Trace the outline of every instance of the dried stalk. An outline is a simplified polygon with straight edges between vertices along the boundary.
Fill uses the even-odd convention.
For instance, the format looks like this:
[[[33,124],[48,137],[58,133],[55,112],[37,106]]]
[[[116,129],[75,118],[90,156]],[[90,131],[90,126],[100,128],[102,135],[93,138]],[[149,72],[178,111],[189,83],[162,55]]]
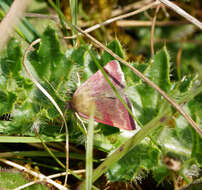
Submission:
[[[122,8],[114,10],[113,10],[111,15],[112,17],[120,15],[130,11],[131,10],[132,10],[136,9],[141,8],[146,5],[152,2],[154,0],[140,0],[142,1],[135,2],[131,4],[127,5]]]
[[[64,122],[65,127],[66,131],[66,148],[65,146],[66,152],[66,173],[65,184],[66,186],[67,176],[68,178],[69,161],[69,136],[68,129],[64,114],[62,112],[60,108],[50,94],[42,87],[38,81],[34,78],[29,70],[26,65],[26,58],[28,53],[33,47],[35,45],[40,42],[40,39],[36,39],[38,40],[33,41],[25,51],[23,58],[23,62],[22,63],[25,70],[27,74],[35,85],[39,88],[39,89],[51,102],[55,107],[61,116]]]
[[[95,25],[89,28],[84,31],[86,33],[92,32],[92,31],[97,29],[105,25],[109,24],[118,20],[133,16],[146,10],[155,6],[159,5],[160,3],[158,1],[154,1],[156,2],[153,2],[145,6],[144,7],[139,9],[126,14],[115,17],[107,20],[102,23],[98,24]],[[63,38],[65,39],[72,39],[76,38],[76,35],[72,35],[74,36],[69,36]]]
[[[17,188],[13,189],[16,190],[20,190],[33,185],[44,181],[40,180],[36,180],[31,182],[30,182],[26,184],[22,185]],[[67,175],[66,174],[66,172],[62,172],[62,173],[55,174],[47,176],[49,179],[55,178],[63,176]],[[85,170],[77,170],[73,171],[76,175],[77,174],[85,173]],[[69,174],[71,174],[70,172]]]
[[[61,185],[50,179],[44,175],[40,173],[38,173],[27,168],[13,162],[5,159],[0,158],[0,161],[6,164],[15,168],[16,168],[21,171],[26,172],[40,179],[40,181],[43,181],[51,184],[57,188],[61,190],[68,190],[67,188]]]
[[[192,23],[202,30],[202,23],[200,21],[193,17],[182,9],[173,3],[168,0],[159,0],[159,1],[175,11],[177,13]]]
[[[152,26],[152,21],[147,21],[131,20],[121,20],[116,22],[116,26],[121,27],[138,27],[142,26],[144,27],[148,27]],[[178,26],[181,25],[190,24],[190,22],[185,20],[186,21],[156,21],[156,26],[160,26],[164,27],[174,25]]]
[[[12,31],[13,31],[13,29],[23,15],[24,12],[31,1],[32,0],[15,0],[11,6],[8,12],[1,22],[0,25],[0,53],[3,47],[4,49],[6,42],[7,44],[7,40],[8,41]]]
[[[154,56],[154,35],[156,20],[157,16],[160,6],[159,4],[156,9],[155,14],[153,18],[151,32],[151,43],[150,41],[151,45],[151,55]]]

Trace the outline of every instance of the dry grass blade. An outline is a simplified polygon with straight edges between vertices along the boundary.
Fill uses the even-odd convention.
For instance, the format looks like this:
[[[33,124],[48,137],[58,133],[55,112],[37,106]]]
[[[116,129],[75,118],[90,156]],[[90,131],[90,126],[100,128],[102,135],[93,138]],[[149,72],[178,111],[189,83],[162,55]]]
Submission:
[[[130,17],[142,12],[147,10],[148,9],[153,7],[159,5],[159,2],[153,2],[137,10],[133,11],[129,13],[127,13],[123,15],[118,16],[107,20],[102,23],[98,24],[95,25],[89,28],[84,31],[86,33],[92,32],[92,31],[97,29],[105,25],[109,24],[118,20],[124,19],[125,18]],[[76,35],[72,35],[74,36],[69,36],[63,38],[65,39],[71,39],[76,38]]]
[[[78,31],[83,34],[90,39],[97,45],[102,48],[111,55],[117,60],[128,67],[139,77],[149,85],[160,93],[174,108],[182,114],[182,115],[196,131],[202,138],[202,131],[192,119],[189,115],[184,112],[182,108],[169,97],[166,93],[150,80],[146,77],[140,72],[129,64],[123,59],[117,55],[112,51],[105,46],[93,37],[87,33],[86,34],[83,30],[76,26],[74,26],[77,30]]]
[[[15,0],[11,6],[7,14],[4,18],[0,24],[0,53],[2,49],[5,45],[9,39],[10,35],[13,30],[14,26],[16,25],[19,20],[23,15],[24,12],[31,1],[32,0]]]
[[[20,165],[5,159],[0,159],[0,161],[6,164],[15,168],[16,168],[21,171],[26,172],[38,178],[42,181],[47,182],[51,184],[57,188],[61,190],[68,190],[67,188],[55,182],[49,178],[44,175],[40,173],[38,173],[29,169],[26,168]]]
[[[144,27],[148,27],[152,26],[153,21],[147,21],[131,20],[120,20],[116,22],[116,25],[119,27],[138,27],[142,26]],[[186,24],[190,24],[190,22],[186,21],[156,21],[156,24],[154,25],[163,27],[170,26],[175,26],[175,25],[177,26]]]
[[[131,10],[137,9],[142,7],[145,6],[153,1],[154,0],[140,0],[142,1],[135,2],[131,4],[127,5],[122,8],[113,10],[111,16],[117,16],[130,11]]]
[[[26,60],[27,54],[33,47],[35,45],[40,42],[40,39],[36,39],[38,40],[33,41],[30,45],[26,50],[23,57],[23,61],[22,63],[25,70],[27,74],[35,85],[39,88],[39,89],[51,102],[55,107],[61,116],[64,122],[65,127],[66,131],[66,162],[66,175],[67,173],[65,180],[65,186],[66,184],[67,179],[68,175],[69,161],[69,135],[66,121],[64,115],[61,110],[60,108],[50,94],[42,87],[38,81],[34,78],[29,70],[26,65]]]
[[[156,21],[157,16],[160,6],[159,4],[156,9],[155,14],[153,18],[151,32],[151,55],[154,56],[154,33]]]
[[[19,188],[13,189],[16,190],[20,190],[33,185],[39,183],[43,181],[41,180],[36,180],[34,181],[33,181],[18,187]],[[66,174],[66,172],[63,172],[61,173],[50,175],[47,177],[50,179],[59,177],[67,175]],[[85,170],[78,170],[74,171],[74,173],[78,174],[85,173]]]
[[[193,17],[182,9],[173,3],[168,0],[159,0],[159,1],[175,11],[177,13],[192,23],[202,30],[202,23],[200,21]]]

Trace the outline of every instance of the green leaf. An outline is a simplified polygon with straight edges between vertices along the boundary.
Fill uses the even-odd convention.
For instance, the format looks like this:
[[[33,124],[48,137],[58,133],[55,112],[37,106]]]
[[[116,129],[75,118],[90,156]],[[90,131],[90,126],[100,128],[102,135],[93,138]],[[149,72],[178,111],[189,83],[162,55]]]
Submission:
[[[192,117],[199,125],[200,127],[202,123],[202,93],[197,96],[199,97],[197,97],[188,103],[188,106],[190,110]],[[198,135],[200,134],[196,134],[194,130],[189,127],[191,129],[192,139],[192,157],[194,157],[197,161],[200,166],[202,166],[202,154],[201,150],[202,144],[202,138]]]
[[[131,152],[126,154],[123,158],[113,165],[108,171],[107,176],[110,181],[126,181],[131,180],[139,174],[143,177],[145,172],[141,173],[142,169],[147,172],[152,171],[158,183],[162,183],[169,175],[169,170],[159,162],[159,154],[163,157],[167,154],[172,155],[177,160],[184,161],[193,158],[190,153],[194,154],[199,164],[201,161],[199,148],[201,144],[199,135],[190,127],[182,116],[178,117],[173,121],[174,129],[168,127],[166,123],[162,123],[163,127],[156,131],[156,133],[150,135],[151,139],[147,141],[152,143],[148,144],[148,150],[152,150],[152,144],[153,142],[161,149],[157,150],[157,156],[151,163],[148,157],[149,153],[143,148],[143,141],[135,147],[135,155],[131,156]],[[138,85],[131,82],[128,83],[133,85],[129,86],[125,91],[133,105],[135,114],[139,121],[144,125],[156,117],[164,110],[167,109],[171,111],[170,106],[154,89],[143,82],[138,81]],[[184,80],[184,85],[181,80],[180,84],[184,86],[182,91],[181,85],[176,85],[174,90],[170,87],[174,85],[170,81],[169,56],[165,47],[154,56],[154,61],[149,67],[145,66],[143,70],[145,75],[149,78],[166,92],[174,95],[178,102],[184,102],[183,99],[187,99],[192,94],[193,86],[195,79],[191,78],[187,81]],[[188,107],[188,112],[194,114],[194,109],[198,116],[201,104],[197,103],[199,107],[194,106],[194,103],[189,104],[193,106],[191,111]],[[142,155],[144,151],[148,155],[142,156]],[[196,119],[196,114],[191,116]],[[193,149],[198,153],[192,153]],[[165,118],[169,117],[169,114],[165,116]],[[131,157],[135,159],[131,161]],[[126,76],[130,79],[131,76]],[[142,147],[136,150],[137,147]],[[129,75],[130,71],[126,73]],[[189,168],[191,170],[191,164]],[[161,174],[163,176],[157,176]]]
[[[3,189],[14,189],[18,187],[27,183],[29,183],[29,180],[24,177],[23,174],[23,173],[13,169],[0,168],[0,188]],[[48,190],[48,186],[47,188],[44,184],[34,184],[34,185],[27,187],[26,190]]]
[[[165,100],[161,99],[159,93],[150,86],[145,83],[140,83],[142,84],[136,84],[138,85],[132,87],[132,86],[127,90],[126,91],[133,104],[135,112],[138,117],[139,121],[145,124],[148,122],[157,115],[164,101]],[[157,53],[154,57],[154,61],[153,62],[146,70],[145,65],[143,68],[146,76],[153,82],[165,91],[169,92],[171,85],[169,75],[170,70],[169,67],[169,57],[166,48],[164,48],[158,52]]]
[[[0,79],[0,85],[2,89],[10,89],[15,90],[19,88],[17,87],[29,89],[32,85],[31,81],[27,79],[26,79],[21,75],[22,69],[22,52],[20,44],[18,41],[12,38],[9,42],[7,48],[3,53],[3,55],[0,60],[0,74],[2,75]]]
[[[6,113],[10,113],[12,110],[15,103],[16,99],[17,98],[15,94],[11,92],[8,92],[6,93],[0,90],[0,116]]]
[[[54,106],[46,96],[38,89],[37,89],[33,91],[33,102],[35,105],[35,109],[38,105],[38,111],[40,111],[42,107],[46,109],[50,117],[50,118],[54,118],[60,115]],[[64,103],[56,93],[51,87],[51,86],[45,83],[42,83],[43,86],[54,99],[63,111],[64,107]]]
[[[189,76],[185,77],[184,77],[181,82],[179,86],[179,90],[183,93],[183,92],[187,92],[189,90],[192,85],[193,79],[193,77]]]
[[[141,143],[134,148],[125,156],[111,167],[107,172],[107,176],[110,181],[129,181],[133,179],[133,178],[137,176],[140,170],[148,171],[150,170],[158,164],[159,154],[159,150],[154,147],[148,144]]]
[[[85,81],[95,73],[98,69],[95,63],[92,58],[88,52],[85,52],[84,57],[84,66],[82,78],[82,82]],[[92,50],[91,51],[96,58],[98,60],[99,60],[99,56],[97,52]]]
[[[7,49],[3,58],[1,58],[0,62],[2,73],[3,75],[7,77],[11,75],[11,76],[15,77],[19,75],[19,73],[21,70],[22,64],[21,66],[22,58],[22,52],[18,42],[14,39],[11,39],[9,43],[8,44]]]
[[[158,167],[154,167],[153,171],[153,175],[154,179],[158,182],[158,184],[162,183],[165,179],[167,177],[171,174],[171,171],[164,165],[159,165]]]
[[[62,54],[59,42],[57,38],[54,30],[49,27],[48,27],[43,34],[41,38],[41,41],[40,46],[37,52],[35,52],[35,51],[31,53],[29,58],[31,62],[31,63],[39,77],[42,79],[49,79],[52,72],[56,70],[56,72],[59,66],[59,69],[61,64],[63,54]]]
[[[112,41],[107,45],[107,49],[108,48],[114,52],[116,54],[122,58],[125,58],[125,54],[123,50],[119,41],[119,39],[118,41],[117,39]],[[110,61],[114,60],[114,57],[107,52],[105,50],[101,57],[101,65],[103,66],[109,62]]]
[[[148,76],[150,79],[151,80],[163,90],[166,92],[167,92],[170,90],[171,86],[169,74],[170,74],[169,56],[167,50],[165,46],[162,50],[158,51],[154,57],[154,60],[148,72]]]
[[[141,78],[139,77],[135,74],[134,73],[132,70],[127,67],[124,67],[123,70],[125,77],[126,83],[127,81],[128,86],[133,86],[134,84],[134,86],[138,84],[139,82],[140,84]],[[130,63],[131,65],[139,71],[144,74],[145,73],[147,68],[148,68],[148,64],[146,63],[140,63],[142,64],[136,63]]]

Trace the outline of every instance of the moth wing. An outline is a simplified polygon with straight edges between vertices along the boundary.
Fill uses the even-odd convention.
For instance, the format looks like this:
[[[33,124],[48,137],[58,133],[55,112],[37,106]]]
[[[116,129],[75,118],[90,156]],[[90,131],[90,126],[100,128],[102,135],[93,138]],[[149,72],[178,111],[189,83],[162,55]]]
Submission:
[[[117,127],[122,129],[131,130],[135,129],[135,125],[134,121],[124,106],[116,96],[108,83],[100,71],[98,71],[92,76],[84,83],[77,89],[73,96],[72,103],[72,107],[82,116],[89,119],[90,113],[90,108],[91,104],[95,104],[95,117],[94,117],[96,121],[102,123],[112,126]],[[126,84],[122,71],[118,62],[116,61],[111,61],[103,68],[108,75],[111,81],[116,88],[120,93],[122,97],[127,104],[129,108],[133,108],[132,107],[127,97],[123,94],[122,90]]]
[[[135,128],[135,123],[133,119],[124,106],[117,97],[106,97],[108,96],[100,98],[98,97],[95,98],[96,111],[95,112],[95,120],[101,123],[127,130],[134,130]],[[132,108],[130,103],[127,97],[123,95],[122,96],[123,100],[124,100],[130,109]],[[113,90],[112,93],[114,93]]]

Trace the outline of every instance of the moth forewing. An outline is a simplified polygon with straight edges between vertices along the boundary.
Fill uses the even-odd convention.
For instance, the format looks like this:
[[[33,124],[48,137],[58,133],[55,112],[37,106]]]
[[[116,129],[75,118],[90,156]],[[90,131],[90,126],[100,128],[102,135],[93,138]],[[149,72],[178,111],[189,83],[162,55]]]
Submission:
[[[78,114],[86,118],[90,118],[90,108],[93,103],[95,106],[95,114],[94,119],[98,122],[102,123],[123,129],[131,130],[135,129],[135,125],[134,121],[130,115],[127,110],[117,97],[111,87],[106,80],[100,71],[98,71],[93,75],[84,83],[77,89],[73,96],[72,101],[72,106]],[[124,75],[118,62],[119,61],[110,61],[104,68],[104,69],[112,83],[119,92],[121,96],[130,109],[132,107],[127,97],[124,95],[123,90],[125,88],[126,84],[125,80]]]

